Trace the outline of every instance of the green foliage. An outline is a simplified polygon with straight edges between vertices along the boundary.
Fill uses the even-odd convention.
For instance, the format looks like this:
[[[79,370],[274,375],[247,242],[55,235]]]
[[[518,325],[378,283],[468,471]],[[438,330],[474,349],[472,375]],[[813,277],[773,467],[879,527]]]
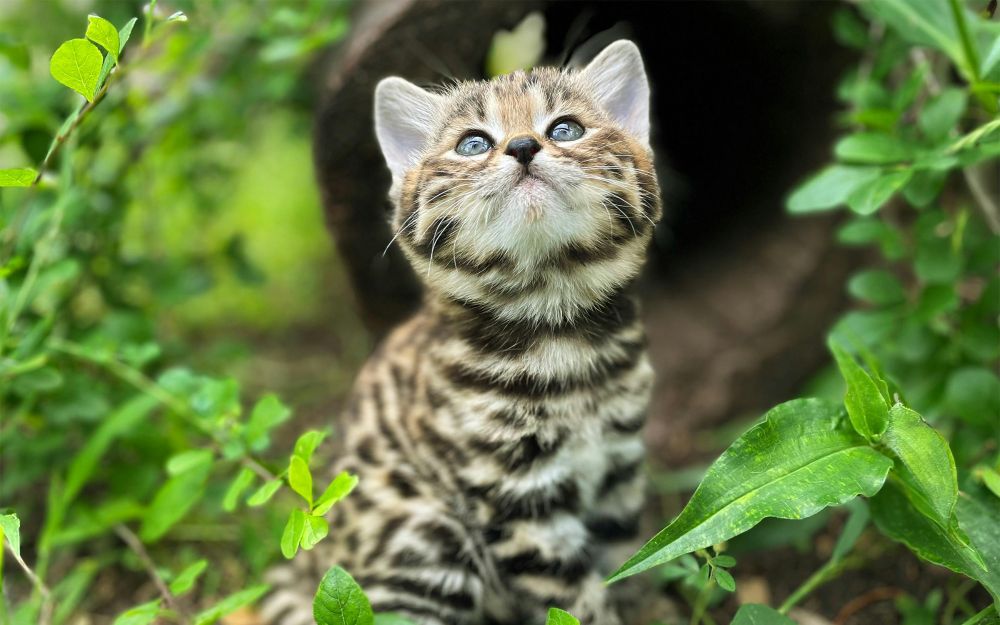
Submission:
[[[324,576],[315,595],[313,606],[313,615],[317,625],[374,625],[374,616],[370,603],[361,588],[343,568],[334,565]]]
[[[794,625],[794,621],[788,618],[779,612],[767,606],[758,604],[747,604],[740,607],[732,621],[732,625]]]
[[[546,625],[580,625],[580,621],[567,612],[557,608],[550,608],[547,615]]]

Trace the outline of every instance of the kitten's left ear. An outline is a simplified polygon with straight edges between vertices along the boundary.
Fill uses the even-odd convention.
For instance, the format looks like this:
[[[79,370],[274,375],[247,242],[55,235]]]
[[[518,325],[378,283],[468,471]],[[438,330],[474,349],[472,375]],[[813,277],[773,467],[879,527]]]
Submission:
[[[442,98],[398,77],[390,77],[382,80],[377,86],[375,92],[375,120],[376,134],[384,156],[394,179],[402,178],[405,172],[416,163],[429,141]]]
[[[611,116],[617,122],[647,146],[649,142],[649,107],[650,91],[640,52],[633,42],[622,39],[610,44],[582,70],[582,74],[590,84],[597,101]]]

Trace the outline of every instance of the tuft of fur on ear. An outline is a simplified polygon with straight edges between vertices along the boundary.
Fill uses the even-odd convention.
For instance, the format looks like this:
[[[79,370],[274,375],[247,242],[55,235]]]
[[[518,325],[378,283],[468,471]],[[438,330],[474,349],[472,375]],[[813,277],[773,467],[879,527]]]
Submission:
[[[389,77],[380,81],[375,90],[375,129],[380,146],[394,180],[402,178],[405,171],[415,164],[428,143],[439,107],[441,98],[399,77]]]
[[[649,142],[649,107],[650,91],[640,52],[634,43],[624,39],[613,42],[602,51],[581,72],[589,83],[599,105],[618,123],[647,146]]]

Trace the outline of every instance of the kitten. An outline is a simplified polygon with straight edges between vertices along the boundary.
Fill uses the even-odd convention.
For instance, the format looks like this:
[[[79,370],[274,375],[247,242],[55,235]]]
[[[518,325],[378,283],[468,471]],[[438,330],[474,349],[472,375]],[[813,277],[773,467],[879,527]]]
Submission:
[[[640,270],[660,208],[649,140],[649,90],[638,48],[618,40],[581,71],[541,68],[480,82],[464,82],[434,94],[395,76],[381,81],[375,93],[376,134],[392,175],[395,239],[427,286],[423,308],[384,342],[360,372],[344,422],[347,454],[340,466],[361,476],[358,489],[332,511],[332,537],[294,563],[313,570],[282,569],[271,577],[280,586],[263,612],[277,624],[311,623],[311,595],[324,571],[336,562],[355,575],[377,612],[395,612],[422,625],[527,625],[544,622],[548,606],[565,608],[587,625],[621,624],[602,578],[615,563],[601,559],[607,547],[634,537],[643,500],[643,446],[639,435],[653,381],[635,299],[628,293]]]

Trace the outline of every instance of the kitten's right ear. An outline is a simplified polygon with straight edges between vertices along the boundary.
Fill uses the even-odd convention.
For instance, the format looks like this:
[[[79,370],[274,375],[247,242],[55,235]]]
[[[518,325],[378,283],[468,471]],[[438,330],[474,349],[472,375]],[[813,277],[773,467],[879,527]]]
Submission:
[[[376,134],[384,156],[394,179],[402,178],[405,171],[415,164],[429,140],[442,98],[398,77],[390,77],[382,80],[377,86],[375,92],[375,122]]]

